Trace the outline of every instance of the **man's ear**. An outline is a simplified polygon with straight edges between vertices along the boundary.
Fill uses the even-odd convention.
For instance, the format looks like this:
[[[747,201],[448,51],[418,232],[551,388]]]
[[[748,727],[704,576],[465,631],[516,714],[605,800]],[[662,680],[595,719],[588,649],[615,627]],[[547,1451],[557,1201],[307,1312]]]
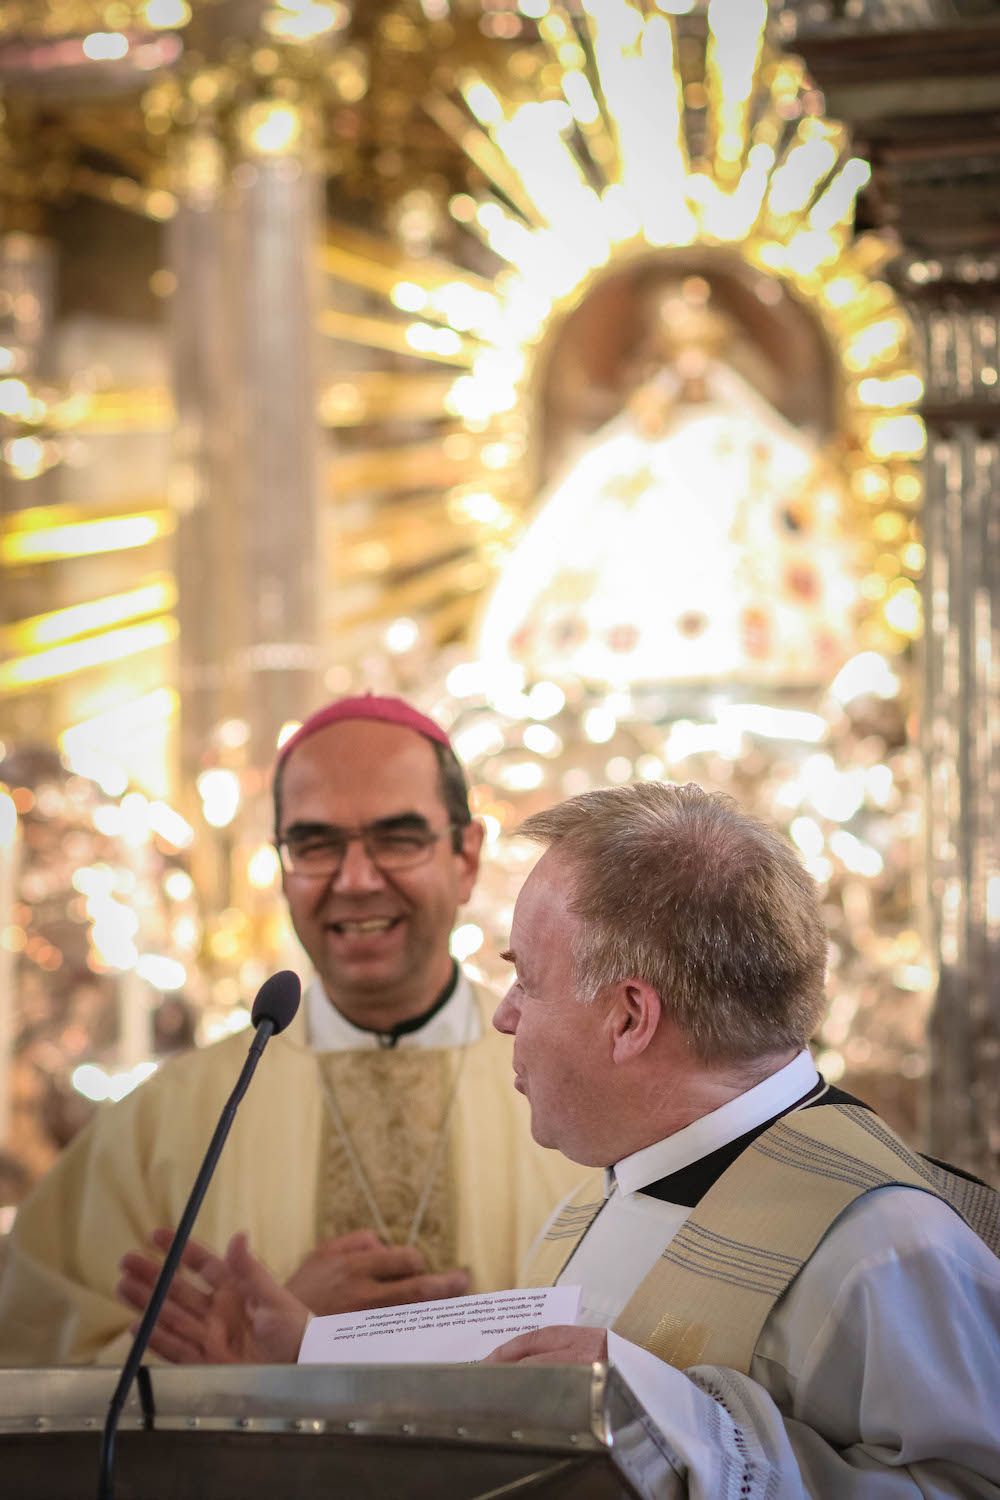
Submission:
[[[461,828],[461,848],[456,853],[456,858],[460,861],[462,868],[460,879],[459,904],[464,904],[470,897],[479,869],[482,847],[485,835],[485,826],[479,820],[473,820]]]
[[[617,984],[609,1013],[612,1023],[612,1061],[622,1064],[635,1060],[643,1054],[652,1042],[662,1021],[662,1007],[659,995],[653,987],[643,980],[631,979]]]

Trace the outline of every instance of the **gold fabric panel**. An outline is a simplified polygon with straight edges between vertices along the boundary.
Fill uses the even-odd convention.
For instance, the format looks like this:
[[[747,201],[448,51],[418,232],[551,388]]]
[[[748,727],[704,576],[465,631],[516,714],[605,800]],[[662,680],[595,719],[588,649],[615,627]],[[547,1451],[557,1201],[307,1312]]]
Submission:
[[[453,1049],[381,1049],[361,1052],[325,1053],[316,1058],[327,1086],[335,1091],[341,1112],[371,1190],[396,1245],[406,1244],[435,1153],[455,1078],[457,1063]],[[332,1112],[328,1109],[319,1165],[317,1224],[320,1239],[362,1228],[376,1229],[366,1198],[340,1136]],[[452,1152],[446,1145],[438,1164],[416,1241],[431,1271],[453,1269],[457,1258],[457,1208]]]

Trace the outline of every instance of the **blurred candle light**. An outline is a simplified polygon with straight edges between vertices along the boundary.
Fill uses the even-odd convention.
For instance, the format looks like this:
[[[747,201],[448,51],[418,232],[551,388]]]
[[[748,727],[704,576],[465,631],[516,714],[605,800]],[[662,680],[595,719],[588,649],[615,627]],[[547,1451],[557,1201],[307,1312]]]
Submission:
[[[94,32],[85,37],[82,44],[82,50],[87,58],[94,61],[114,61],[125,57],[129,49],[129,41],[125,35],[115,32]]]
[[[250,884],[256,890],[268,890],[276,885],[280,875],[280,863],[276,849],[269,843],[261,843],[251,855],[247,865],[247,877]]]
[[[196,785],[201,798],[204,819],[213,827],[222,828],[231,823],[237,812],[240,801],[239,779],[232,771],[222,768],[214,768],[198,775]]]
[[[184,27],[191,18],[191,10],[187,0],[147,0],[143,13],[147,23],[158,29],[170,29]]]

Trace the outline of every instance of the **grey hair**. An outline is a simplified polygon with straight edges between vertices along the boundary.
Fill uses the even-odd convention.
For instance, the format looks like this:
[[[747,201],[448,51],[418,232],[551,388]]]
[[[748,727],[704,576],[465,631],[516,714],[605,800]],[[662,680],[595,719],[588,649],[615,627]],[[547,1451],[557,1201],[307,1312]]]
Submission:
[[[582,922],[573,948],[574,976],[584,999],[592,1000],[613,984],[635,977],[648,982],[698,1058],[710,1063],[745,1063],[808,1042],[823,1014],[827,940],[816,887],[790,843],[723,794],[709,794],[696,785],[648,782],[587,792],[527,818],[518,832],[564,857],[571,877],[570,909]]]

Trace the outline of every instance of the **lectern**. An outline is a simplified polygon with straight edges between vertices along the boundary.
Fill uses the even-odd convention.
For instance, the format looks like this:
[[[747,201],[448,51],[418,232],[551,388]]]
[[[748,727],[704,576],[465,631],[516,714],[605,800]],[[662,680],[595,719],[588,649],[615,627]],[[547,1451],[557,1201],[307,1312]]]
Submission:
[[[547,1500],[678,1500],[685,1494],[683,1467],[617,1371],[602,1363],[589,1366],[508,1367],[450,1366],[152,1367],[124,1409],[118,1442],[116,1495],[122,1500],[464,1500],[543,1497]],[[96,1493],[100,1434],[118,1372],[110,1368],[7,1369],[0,1369],[0,1488],[14,1500],[87,1500]]]

